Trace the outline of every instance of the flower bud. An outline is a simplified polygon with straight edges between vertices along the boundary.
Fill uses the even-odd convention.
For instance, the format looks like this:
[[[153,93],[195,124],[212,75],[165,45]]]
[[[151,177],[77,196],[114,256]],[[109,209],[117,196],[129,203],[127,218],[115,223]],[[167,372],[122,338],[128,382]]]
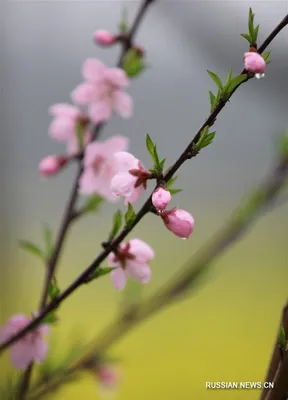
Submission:
[[[244,67],[246,70],[256,74],[258,78],[264,76],[265,68],[266,64],[265,61],[261,55],[254,51],[249,51],[244,54]]]
[[[110,366],[101,366],[97,372],[97,377],[101,385],[106,388],[109,389],[115,388],[119,382],[119,377],[120,379],[119,373],[116,369]]]
[[[169,230],[177,236],[183,239],[187,239],[190,236],[194,229],[194,219],[191,214],[184,210],[174,208],[169,211],[164,211],[161,216],[167,229]]]
[[[117,39],[117,37],[111,33],[107,31],[101,30],[99,30],[95,32],[93,36],[96,43],[103,46],[107,46],[111,45],[115,43]]]
[[[171,195],[169,191],[163,186],[159,186],[153,193],[152,198],[152,202],[157,211],[161,211],[165,209],[170,202],[171,200]]]
[[[68,161],[68,158],[64,156],[60,156],[50,155],[52,156],[48,156],[41,161],[39,165],[39,171],[41,175],[46,176],[51,176],[56,174],[65,166]]]

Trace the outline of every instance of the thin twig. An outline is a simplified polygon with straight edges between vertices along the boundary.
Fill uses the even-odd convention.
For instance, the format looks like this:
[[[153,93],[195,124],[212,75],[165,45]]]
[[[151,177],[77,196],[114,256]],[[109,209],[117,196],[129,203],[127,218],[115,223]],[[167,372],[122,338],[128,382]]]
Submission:
[[[76,279],[70,286],[57,297],[52,300],[50,304],[48,304],[44,311],[37,316],[30,324],[5,342],[0,345],[0,353],[2,351],[18,340],[28,332],[34,329],[45,317],[48,314],[55,309],[80,286],[84,283],[93,271],[98,268],[102,261],[119,245],[138,223],[150,210],[152,206],[151,195],[137,214],[133,222],[129,227],[125,227],[121,232],[97,257]],[[229,100],[233,94],[241,85],[240,83],[226,100],[220,99],[217,105],[185,150],[169,170],[164,176],[164,181],[167,182],[183,164],[184,162],[192,157],[191,152],[194,144],[196,144],[199,138],[201,133],[205,127],[210,127],[214,124],[217,117]],[[276,36],[288,23],[288,13],[277,27],[273,31],[264,42],[267,44],[259,46],[262,53],[270,43]],[[246,80],[252,79],[248,75]]]

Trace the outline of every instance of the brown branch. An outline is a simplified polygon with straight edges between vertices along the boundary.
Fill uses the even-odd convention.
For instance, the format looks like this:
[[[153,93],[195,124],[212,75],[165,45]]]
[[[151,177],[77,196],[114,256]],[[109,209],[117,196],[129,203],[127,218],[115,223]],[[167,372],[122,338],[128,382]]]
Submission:
[[[85,282],[90,275],[106,258],[125,238],[145,215],[152,209],[151,195],[137,214],[133,222],[129,227],[125,227],[122,231],[97,257],[76,279],[68,288],[57,297],[52,300],[50,304],[48,304],[44,311],[34,318],[28,326],[0,345],[0,352],[1,352],[37,326],[45,317],[48,314],[55,309],[80,286]],[[199,139],[201,133],[205,127],[210,127],[214,124],[216,119],[235,91],[245,82],[253,77],[247,75],[247,79],[235,88],[228,98],[219,100],[218,104],[201,127],[185,150],[169,170],[164,176],[164,181],[167,182],[183,164],[186,160],[190,159],[196,155],[193,151],[193,145],[195,145]],[[260,47],[262,53],[270,43],[276,36],[288,23],[288,13],[284,18],[268,37],[262,45]]]

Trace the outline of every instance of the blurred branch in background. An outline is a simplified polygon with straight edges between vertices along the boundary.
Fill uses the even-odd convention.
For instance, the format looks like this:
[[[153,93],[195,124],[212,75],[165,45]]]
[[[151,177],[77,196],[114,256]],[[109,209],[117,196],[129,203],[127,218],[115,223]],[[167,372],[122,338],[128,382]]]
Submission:
[[[39,399],[49,395],[63,384],[75,378],[81,370],[95,370],[100,356],[108,350],[110,346],[137,325],[158,311],[176,301],[184,299],[193,294],[210,271],[215,260],[235,243],[239,241],[251,226],[254,221],[265,211],[273,209],[273,205],[277,206],[276,200],[287,184],[288,172],[288,134],[281,138],[280,159],[273,171],[264,182],[254,189],[240,204],[230,218],[227,224],[219,230],[217,234],[195,255],[183,266],[177,274],[171,277],[170,281],[149,298],[126,308],[114,322],[104,330],[101,335],[85,347],[84,355],[80,357],[75,357],[74,361],[61,370],[52,365],[48,379],[44,383],[41,377],[35,383],[28,397],[31,400]],[[284,387],[282,374],[277,380],[280,392]],[[287,317],[284,327],[285,337],[288,337]],[[272,381],[276,373],[270,371],[268,380]],[[273,400],[283,400],[278,395],[273,397]],[[279,352],[279,343],[277,339],[276,352]],[[287,365],[287,357],[285,357],[285,365]],[[286,349],[283,354],[286,356]]]

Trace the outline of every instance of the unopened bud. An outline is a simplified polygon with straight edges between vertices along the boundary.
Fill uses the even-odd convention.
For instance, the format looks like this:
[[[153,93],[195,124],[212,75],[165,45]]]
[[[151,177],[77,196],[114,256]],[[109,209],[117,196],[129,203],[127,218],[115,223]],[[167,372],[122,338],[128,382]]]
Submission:
[[[191,214],[184,210],[174,208],[169,211],[164,211],[161,216],[167,229],[169,230],[177,236],[183,239],[187,239],[190,236],[194,229],[194,219]]]
[[[68,161],[68,158],[64,156],[60,156],[50,155],[52,156],[48,156],[41,161],[39,165],[39,171],[41,175],[46,176],[51,176],[56,174],[65,166]]]
[[[153,193],[152,198],[152,202],[155,208],[160,211],[164,210],[170,202],[171,200],[171,195],[169,191],[163,186],[159,186]]]
[[[111,32],[102,30],[99,30],[95,32],[93,36],[96,43],[103,46],[108,46],[114,44],[117,40],[117,36],[113,35]]]

